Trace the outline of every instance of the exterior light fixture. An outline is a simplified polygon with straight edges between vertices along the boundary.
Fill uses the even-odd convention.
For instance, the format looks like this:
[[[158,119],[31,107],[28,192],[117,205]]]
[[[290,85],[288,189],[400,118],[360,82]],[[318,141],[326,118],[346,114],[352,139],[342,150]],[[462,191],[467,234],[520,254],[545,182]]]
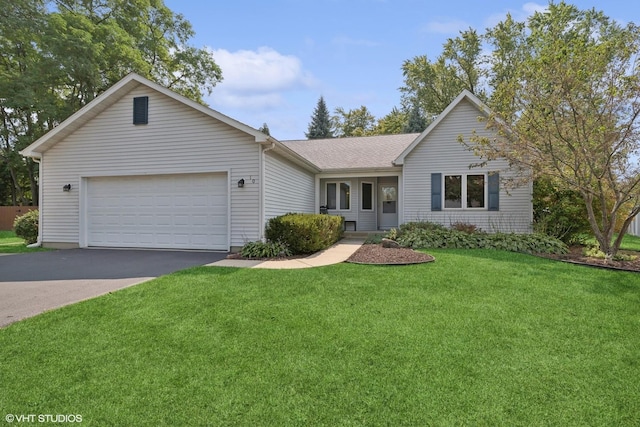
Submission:
[[[245,183],[245,180],[244,179],[240,179],[237,183],[238,184],[238,188],[243,188]]]
[[[71,190],[71,184],[67,184],[63,186],[63,191],[68,192]]]

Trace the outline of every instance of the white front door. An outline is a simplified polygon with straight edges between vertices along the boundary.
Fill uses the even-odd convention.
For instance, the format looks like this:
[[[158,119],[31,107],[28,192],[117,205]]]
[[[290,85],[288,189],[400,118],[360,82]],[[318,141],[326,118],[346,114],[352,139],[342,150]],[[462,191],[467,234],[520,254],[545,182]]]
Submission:
[[[397,177],[385,177],[378,180],[378,229],[390,229],[398,226],[398,192]]]

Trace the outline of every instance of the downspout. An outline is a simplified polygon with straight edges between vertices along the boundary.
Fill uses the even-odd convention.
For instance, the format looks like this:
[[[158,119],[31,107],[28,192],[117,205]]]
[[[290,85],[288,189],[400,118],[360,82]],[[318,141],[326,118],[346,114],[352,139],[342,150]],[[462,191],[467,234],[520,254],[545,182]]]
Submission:
[[[269,146],[266,147],[261,150],[260,177],[260,219],[259,234],[261,239],[264,239],[265,221],[265,194],[266,186],[265,182],[266,172],[266,152],[274,149],[276,145],[275,142],[271,142]]]
[[[42,162],[42,157],[38,159],[34,157],[32,159],[39,165],[38,184],[38,197],[39,195],[38,204],[38,210],[39,214],[38,223],[38,235],[37,240],[34,244],[27,245],[27,248],[37,248],[42,246],[42,206],[43,190],[41,185],[42,179],[42,171],[43,167]]]

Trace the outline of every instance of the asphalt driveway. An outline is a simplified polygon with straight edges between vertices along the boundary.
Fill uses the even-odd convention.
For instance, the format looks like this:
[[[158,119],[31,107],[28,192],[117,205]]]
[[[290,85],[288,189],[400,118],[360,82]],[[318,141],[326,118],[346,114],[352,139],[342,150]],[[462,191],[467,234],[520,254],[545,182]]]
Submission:
[[[227,253],[210,252],[94,249],[73,249],[0,256],[0,327],[45,311],[104,294],[140,283],[181,269],[215,262],[225,258]]]

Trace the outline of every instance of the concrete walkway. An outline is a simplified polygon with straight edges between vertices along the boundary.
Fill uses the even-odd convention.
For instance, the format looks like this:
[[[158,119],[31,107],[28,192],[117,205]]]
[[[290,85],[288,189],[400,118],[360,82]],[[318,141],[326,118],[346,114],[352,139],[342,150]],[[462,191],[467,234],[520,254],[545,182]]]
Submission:
[[[330,265],[340,263],[346,261],[364,242],[366,238],[344,238],[329,248],[305,258],[281,260],[260,261],[233,259],[225,259],[206,265],[210,266],[233,267],[255,268],[276,269],[295,269],[315,267]]]

